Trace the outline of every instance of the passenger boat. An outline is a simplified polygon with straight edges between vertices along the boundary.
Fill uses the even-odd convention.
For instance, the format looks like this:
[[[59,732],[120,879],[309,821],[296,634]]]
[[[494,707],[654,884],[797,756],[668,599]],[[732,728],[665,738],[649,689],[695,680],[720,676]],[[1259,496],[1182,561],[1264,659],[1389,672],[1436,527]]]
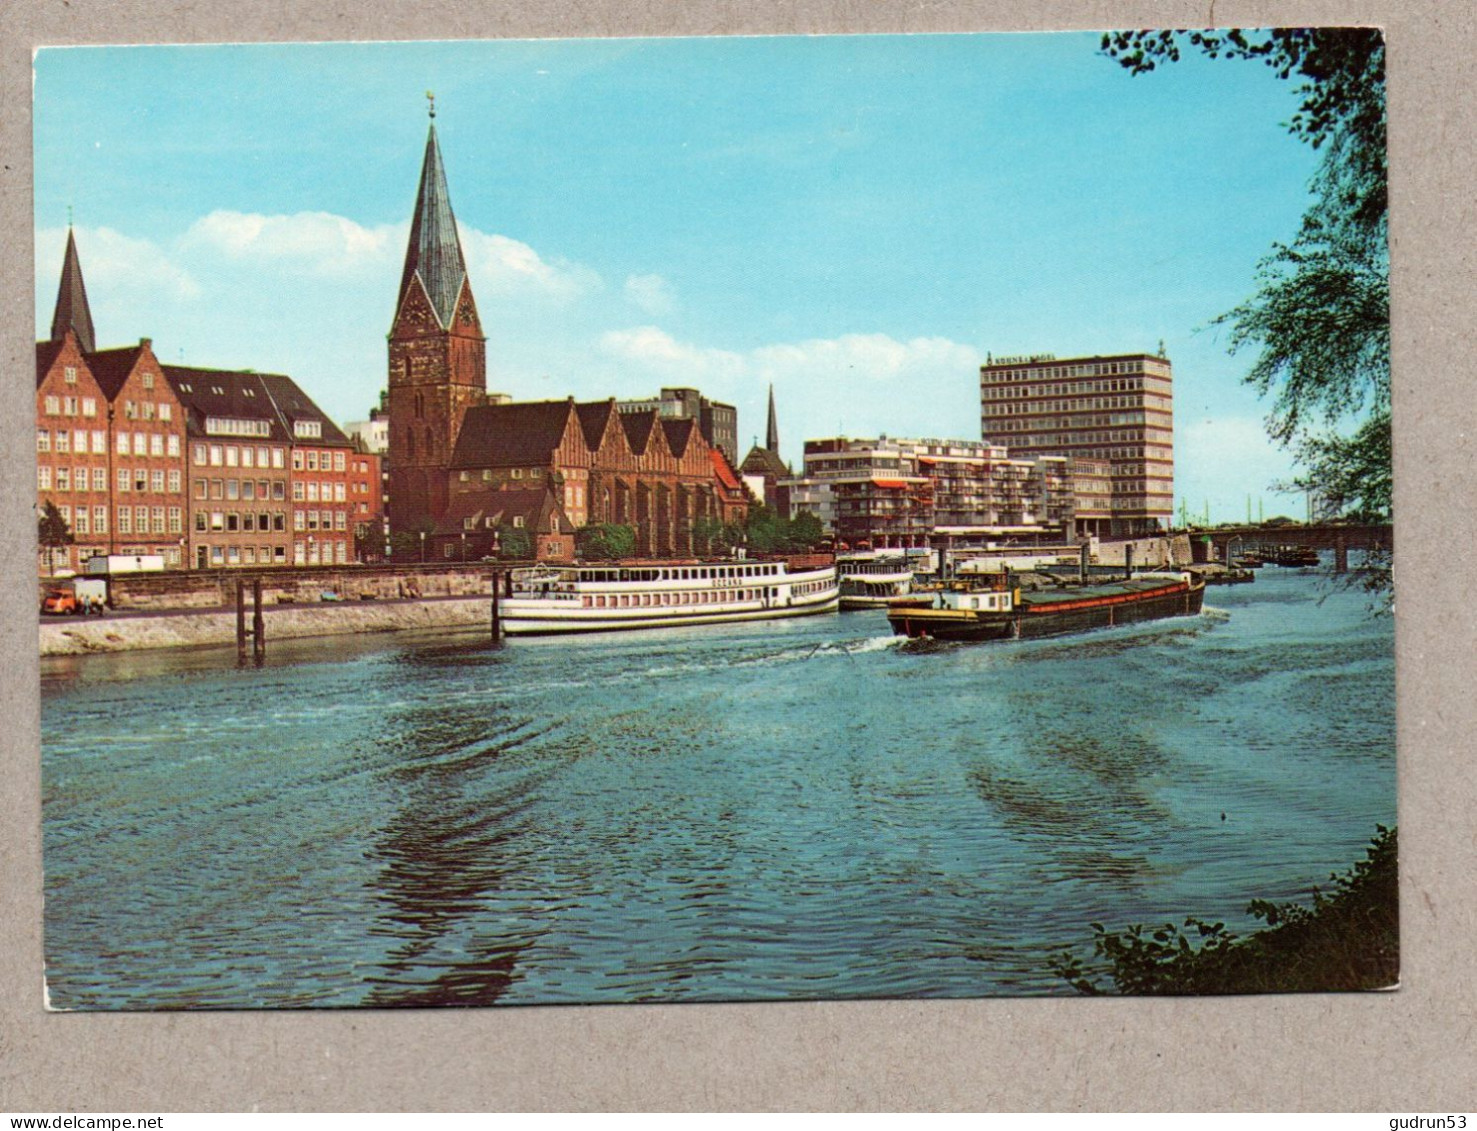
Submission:
[[[877,557],[870,555],[838,557],[837,568],[840,584],[839,606],[842,610],[896,607],[900,605],[931,603],[931,597],[914,593],[914,570],[906,557]]]
[[[837,608],[839,595],[834,560],[828,555],[799,555],[777,560],[638,562],[535,567],[512,571],[509,594],[500,598],[499,616],[503,632],[509,636],[641,629],[782,618],[830,612]]]
[[[1023,592],[1018,578],[1007,572],[958,577],[937,594],[932,607],[891,609],[887,615],[896,635],[945,641],[982,641],[1052,636],[1169,617],[1198,614],[1203,607],[1205,580],[1189,572],[1148,572],[1106,583],[1063,585]]]

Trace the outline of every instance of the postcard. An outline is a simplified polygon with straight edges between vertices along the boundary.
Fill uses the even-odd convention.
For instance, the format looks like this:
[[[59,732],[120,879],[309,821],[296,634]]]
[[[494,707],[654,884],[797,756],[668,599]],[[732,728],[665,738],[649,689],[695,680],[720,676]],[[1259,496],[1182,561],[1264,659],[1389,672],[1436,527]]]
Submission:
[[[35,56],[36,444],[46,1005],[55,1010],[276,1009],[1388,990],[1399,982],[1389,312],[1383,36],[1367,27],[1251,30],[45,48]]]

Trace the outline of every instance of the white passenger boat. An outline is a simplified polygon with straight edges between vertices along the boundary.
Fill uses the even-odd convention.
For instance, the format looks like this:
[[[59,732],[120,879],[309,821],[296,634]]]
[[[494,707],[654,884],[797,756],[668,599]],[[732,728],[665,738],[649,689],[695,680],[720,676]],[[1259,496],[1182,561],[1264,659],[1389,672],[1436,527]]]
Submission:
[[[828,555],[804,555],[785,559],[712,562],[641,562],[537,567],[513,571],[510,594],[499,601],[502,630],[509,635],[523,635],[639,629],[780,618],[829,612],[837,609],[838,589],[834,560]]]
[[[930,598],[914,593],[914,570],[908,559],[902,556],[879,556],[867,554],[837,557],[837,569],[840,581],[839,608],[847,609],[883,608],[929,602]]]

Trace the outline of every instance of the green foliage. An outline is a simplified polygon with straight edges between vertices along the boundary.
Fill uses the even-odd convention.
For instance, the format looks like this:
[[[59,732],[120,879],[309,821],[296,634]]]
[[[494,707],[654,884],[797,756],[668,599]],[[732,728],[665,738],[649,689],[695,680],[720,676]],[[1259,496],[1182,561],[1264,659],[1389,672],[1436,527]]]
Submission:
[[[1398,850],[1396,830],[1380,827],[1364,859],[1343,875],[1331,874],[1332,894],[1313,888],[1311,905],[1252,900],[1247,912],[1268,926],[1241,939],[1220,924],[1188,917],[1181,928],[1169,922],[1152,931],[1135,924],[1119,934],[1093,922],[1093,958],[1087,961],[1066,949],[1051,959],[1052,971],[1083,994],[1217,994],[1362,990],[1388,987],[1398,981]]]
[[[612,561],[635,556],[637,542],[635,529],[627,524],[588,524],[576,531],[576,552],[578,557],[587,561]]]
[[[1314,198],[1293,241],[1277,244],[1258,266],[1257,291],[1250,299],[1211,322],[1228,330],[1230,352],[1256,351],[1247,381],[1274,399],[1267,429],[1274,439],[1292,446],[1304,471],[1297,484],[1346,501],[1350,513],[1389,516],[1392,475],[1390,453],[1390,329],[1388,277],[1386,120],[1383,35],[1378,29],[1345,27],[1213,32],[1116,32],[1103,36],[1102,50],[1136,75],[1155,70],[1156,63],[1177,61],[1184,43],[1214,58],[1262,60],[1283,80],[1297,76],[1301,106],[1287,125],[1290,132],[1323,154],[1311,187]],[[1390,572],[1379,575],[1388,587]]]
[[[763,504],[750,508],[745,528],[745,542],[750,552],[765,553],[809,552],[818,544],[823,536],[823,529],[818,519],[813,514],[803,513],[792,519],[783,518],[773,509]]]
[[[719,557],[731,555],[744,538],[744,531],[742,527],[711,518],[702,518],[694,522],[693,531],[695,550],[699,555],[706,557]]]
[[[48,499],[45,503],[41,513],[38,517],[38,543],[49,550],[74,544],[74,536],[68,523],[62,516],[56,504]]]
[[[497,527],[497,552],[500,559],[516,560],[527,560],[534,558],[534,541],[529,531],[524,528],[516,528],[500,523]]]

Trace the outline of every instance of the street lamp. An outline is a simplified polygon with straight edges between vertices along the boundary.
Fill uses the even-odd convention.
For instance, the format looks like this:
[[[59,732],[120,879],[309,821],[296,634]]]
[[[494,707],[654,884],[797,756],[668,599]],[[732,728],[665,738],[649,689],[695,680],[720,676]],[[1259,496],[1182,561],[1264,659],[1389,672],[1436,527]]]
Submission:
[[[466,561],[466,533],[465,529],[461,533],[461,560],[464,565]]]
[[[420,542],[420,560],[423,565],[425,561],[425,544],[426,532],[423,530],[419,532]]]

